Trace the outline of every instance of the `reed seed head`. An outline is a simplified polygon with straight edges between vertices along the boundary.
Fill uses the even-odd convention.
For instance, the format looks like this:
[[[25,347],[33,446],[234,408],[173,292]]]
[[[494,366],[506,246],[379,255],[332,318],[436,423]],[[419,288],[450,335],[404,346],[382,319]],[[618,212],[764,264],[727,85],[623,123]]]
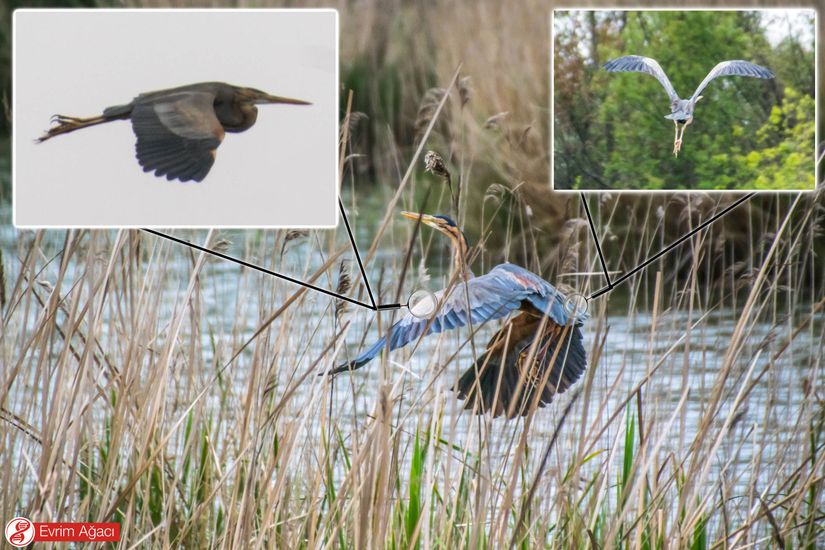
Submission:
[[[449,183],[451,180],[451,175],[445,164],[443,159],[436,151],[429,150],[426,154],[424,159],[425,167],[425,171],[432,173],[444,179]]]

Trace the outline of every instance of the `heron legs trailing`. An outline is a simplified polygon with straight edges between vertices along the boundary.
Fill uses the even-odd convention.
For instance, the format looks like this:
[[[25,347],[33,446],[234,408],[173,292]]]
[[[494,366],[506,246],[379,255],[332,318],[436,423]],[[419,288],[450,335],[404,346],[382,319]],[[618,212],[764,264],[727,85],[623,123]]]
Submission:
[[[55,136],[91,126],[108,122],[113,120],[103,115],[85,118],[72,117],[63,115],[54,115],[51,121],[57,125],[49,129],[48,132],[36,141],[42,142]]]
[[[674,156],[678,156],[678,152],[681,146],[681,142],[679,138],[679,131],[678,122],[674,121],[675,132],[674,139],[674,147],[673,152]]]
[[[673,153],[676,158],[681,149],[684,132],[686,128],[692,121],[692,117],[686,120],[684,124],[683,123],[680,130],[679,126],[679,122],[674,120],[675,127],[674,148]]]

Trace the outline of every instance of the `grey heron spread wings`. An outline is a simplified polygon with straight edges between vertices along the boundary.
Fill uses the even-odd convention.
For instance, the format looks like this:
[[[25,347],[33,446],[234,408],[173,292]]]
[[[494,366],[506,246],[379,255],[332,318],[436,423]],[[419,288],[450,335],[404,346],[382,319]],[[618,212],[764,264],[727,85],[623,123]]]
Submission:
[[[428,335],[456,329],[471,324],[476,327],[487,322],[504,318],[518,311],[491,339],[485,351],[465,372],[453,388],[461,399],[466,399],[465,408],[510,417],[526,414],[533,403],[542,406],[550,402],[555,394],[563,392],[580,378],[586,367],[586,357],[580,328],[584,317],[573,318],[564,306],[566,297],[548,282],[528,270],[510,263],[504,263],[495,267],[486,274],[478,277],[462,276],[457,285],[434,293],[438,308],[432,317],[424,317],[415,307],[391,327],[388,333],[354,359],[331,370],[330,375],[360,368],[376,357],[385,349],[394,350],[415,342]],[[451,238],[458,260],[454,265],[460,269],[468,247],[462,233],[448,217],[404,213],[409,218],[418,219]]]
[[[641,72],[649,74],[655,77],[665,89],[671,101],[677,101],[679,97],[669,79],[657,61],[648,57],[633,55],[618,58],[607,62],[603,67],[609,72]]]
[[[676,123],[676,134],[674,144],[674,155],[678,155],[681,145],[685,127],[693,121],[693,115],[696,103],[702,98],[701,94],[711,81],[719,77],[728,76],[740,76],[764,79],[771,79],[775,76],[773,72],[766,68],[744,60],[729,60],[718,63],[707,75],[688,99],[680,98],[666,74],[657,61],[651,58],[637,55],[629,55],[610,60],[603,67],[609,72],[640,72],[649,74],[655,77],[664,88],[671,102],[671,114],[664,116]],[[680,134],[678,127],[682,125]]]

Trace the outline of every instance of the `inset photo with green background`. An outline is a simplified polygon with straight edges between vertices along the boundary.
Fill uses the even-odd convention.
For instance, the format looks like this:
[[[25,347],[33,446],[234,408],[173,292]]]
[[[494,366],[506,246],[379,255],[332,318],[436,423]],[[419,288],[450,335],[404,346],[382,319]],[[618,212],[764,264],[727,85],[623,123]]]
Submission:
[[[808,9],[769,10],[647,10],[643,11],[555,10],[552,17],[552,183],[555,190],[596,190],[807,191],[816,188],[816,11]]]

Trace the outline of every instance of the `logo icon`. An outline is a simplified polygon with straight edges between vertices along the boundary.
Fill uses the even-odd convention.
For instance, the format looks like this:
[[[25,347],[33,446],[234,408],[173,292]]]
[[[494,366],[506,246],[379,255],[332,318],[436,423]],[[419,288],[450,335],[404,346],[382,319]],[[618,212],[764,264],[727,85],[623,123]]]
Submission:
[[[19,547],[25,547],[33,541],[35,533],[35,526],[31,521],[23,517],[16,517],[7,523],[5,529],[5,535],[6,539],[12,546]]]

